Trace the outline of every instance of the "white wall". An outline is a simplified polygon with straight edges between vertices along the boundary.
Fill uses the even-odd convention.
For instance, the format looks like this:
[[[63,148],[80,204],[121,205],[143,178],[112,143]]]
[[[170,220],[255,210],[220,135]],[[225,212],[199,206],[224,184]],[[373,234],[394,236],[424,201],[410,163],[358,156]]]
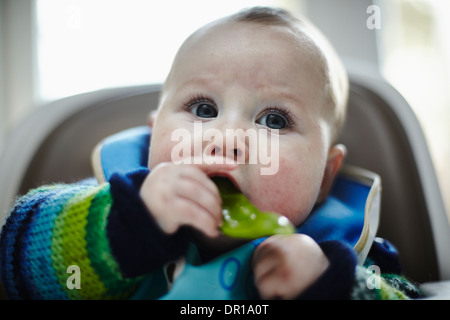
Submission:
[[[35,92],[36,65],[34,28],[35,18],[34,11],[35,5],[34,0],[2,0],[0,4],[0,112],[0,148],[5,137],[9,131],[25,114],[31,106],[35,104]]]
[[[369,6],[379,3],[374,0],[305,0],[303,6],[305,12],[308,17],[325,35],[329,39],[344,62],[344,63],[357,61],[373,67],[375,72],[379,72],[380,61],[379,48],[377,44],[379,35],[380,29],[369,29],[367,26],[367,20],[372,14],[366,12]]]
[[[2,150],[3,145],[4,141],[5,129],[6,122],[5,121],[4,105],[5,101],[4,96],[4,83],[5,79],[4,72],[4,53],[3,55],[4,48],[3,41],[4,35],[3,37],[4,29],[3,25],[4,17],[3,19],[4,6],[4,2],[0,1],[0,150]]]

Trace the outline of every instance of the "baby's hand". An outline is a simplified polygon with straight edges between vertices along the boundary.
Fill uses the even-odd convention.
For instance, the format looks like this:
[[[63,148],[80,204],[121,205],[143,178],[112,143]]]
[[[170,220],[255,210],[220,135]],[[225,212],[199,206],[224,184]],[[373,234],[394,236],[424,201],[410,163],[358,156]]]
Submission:
[[[163,231],[169,234],[176,232],[180,226],[185,225],[191,226],[201,231],[208,236],[213,237],[217,236],[219,232],[218,229],[222,221],[221,200],[219,192],[217,188],[204,171],[199,166],[191,165],[177,165],[170,163],[161,163],[152,169],[151,173],[145,179],[140,191],[140,195],[148,209],[155,219]]]
[[[293,235],[281,235],[273,236],[262,242],[256,249],[252,258],[252,264],[256,286],[259,291],[260,295],[263,299],[292,299],[296,297],[306,290],[310,285],[314,283],[327,268],[330,263],[316,242],[308,236],[301,234],[295,234]]]

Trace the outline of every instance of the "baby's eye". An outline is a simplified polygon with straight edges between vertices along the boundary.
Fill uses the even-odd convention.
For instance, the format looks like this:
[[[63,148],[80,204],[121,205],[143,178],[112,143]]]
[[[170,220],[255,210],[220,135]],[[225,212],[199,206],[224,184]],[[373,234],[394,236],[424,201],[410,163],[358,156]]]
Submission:
[[[282,110],[274,109],[269,109],[271,110],[266,110],[263,115],[255,121],[259,124],[266,126],[271,129],[284,129],[290,127],[291,123],[291,121],[286,111]]]
[[[191,98],[185,105],[186,110],[200,118],[213,118],[217,117],[218,114],[217,107],[213,100],[206,98],[202,96],[198,96],[198,97]]]
[[[199,104],[191,108],[191,112],[195,114],[197,116],[201,118],[213,118],[217,117],[218,114],[216,109],[212,105],[204,103],[200,104]]]

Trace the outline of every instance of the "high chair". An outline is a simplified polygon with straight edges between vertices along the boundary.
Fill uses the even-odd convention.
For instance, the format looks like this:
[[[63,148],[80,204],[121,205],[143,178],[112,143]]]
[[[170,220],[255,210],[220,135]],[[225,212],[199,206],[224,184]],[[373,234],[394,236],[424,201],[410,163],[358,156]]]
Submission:
[[[351,88],[347,121],[340,141],[347,146],[348,154],[342,177],[351,176],[353,180],[368,185],[366,207],[370,205],[371,228],[367,232],[364,244],[371,242],[375,236],[387,239],[397,247],[405,274],[417,282],[425,283],[424,288],[434,297],[450,298],[450,256],[448,248],[450,241],[450,229],[433,166],[423,133],[414,114],[405,99],[390,85],[378,76],[350,70]],[[75,182],[94,175],[90,160],[92,152],[100,141],[106,141],[127,129],[145,126],[150,110],[157,108],[160,85],[144,85],[121,88],[106,89],[65,98],[38,108],[17,127],[9,137],[0,157],[0,225],[4,221],[16,195],[25,193],[31,188],[47,183],[58,182]],[[369,246],[360,250],[368,250]]]

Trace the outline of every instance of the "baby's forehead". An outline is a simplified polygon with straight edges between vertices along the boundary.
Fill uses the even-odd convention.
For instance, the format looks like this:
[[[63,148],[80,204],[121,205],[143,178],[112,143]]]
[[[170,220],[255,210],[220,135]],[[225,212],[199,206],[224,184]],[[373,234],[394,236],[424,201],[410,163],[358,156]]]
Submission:
[[[326,60],[319,47],[311,37],[298,26],[285,24],[268,24],[221,19],[207,25],[193,33],[181,46],[172,65],[172,70],[175,74],[177,69],[198,60],[198,52],[202,55],[202,63],[215,63],[219,65],[224,63],[223,60],[213,60],[217,52],[229,52],[234,62],[241,63],[249,55],[253,58],[260,58],[263,62],[271,58],[258,53],[270,52],[267,48],[274,49],[280,54],[275,55],[283,60],[289,61],[292,67],[285,71],[286,76],[295,70],[295,65],[309,65],[308,69],[309,73],[301,72],[306,77],[319,79],[321,89],[327,82],[327,65]],[[267,66],[262,63],[261,72]],[[204,52],[210,54],[205,57]]]
[[[237,32],[243,34],[247,31],[249,33],[261,33],[265,34],[276,31],[277,35],[289,41],[285,43],[285,47],[291,45],[299,49],[304,50],[305,54],[309,54],[313,56],[321,56],[322,54],[320,47],[313,34],[308,31],[308,29],[299,23],[269,24],[259,22],[245,21],[238,21],[226,19],[220,19],[204,26],[195,32],[185,41],[184,46],[188,46],[194,42],[199,43],[203,41],[209,42],[212,38],[218,40],[226,38],[235,38]],[[264,43],[265,47],[271,43]],[[230,43],[231,47],[234,44]]]

